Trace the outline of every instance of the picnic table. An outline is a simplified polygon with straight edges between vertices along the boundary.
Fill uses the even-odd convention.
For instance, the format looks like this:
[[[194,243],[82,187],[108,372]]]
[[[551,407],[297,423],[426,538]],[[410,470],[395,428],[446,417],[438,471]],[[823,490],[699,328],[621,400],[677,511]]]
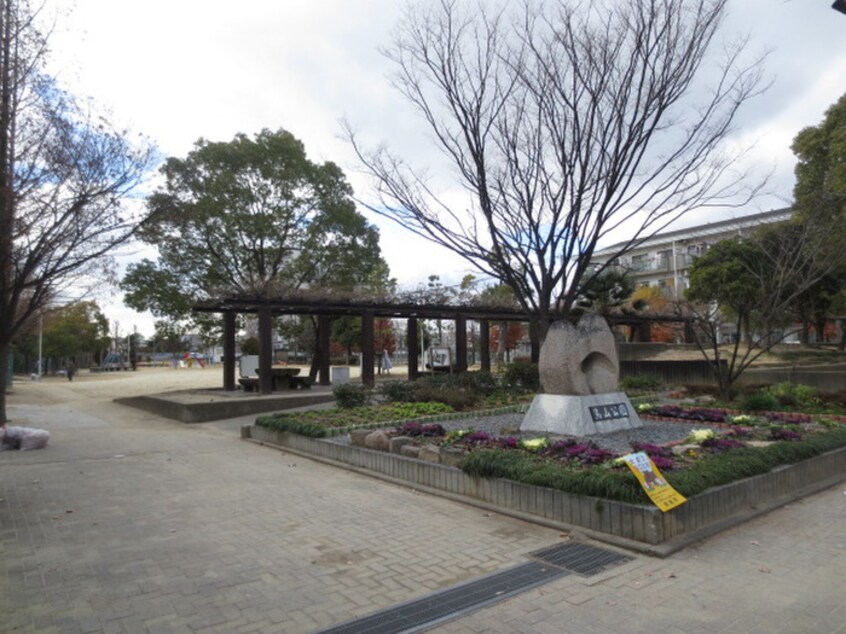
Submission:
[[[306,376],[298,376],[301,369],[284,366],[271,366],[272,384],[271,390],[275,391],[283,389],[290,389],[294,390],[311,388],[311,380]],[[240,377],[239,382],[245,391],[250,392],[259,390],[259,380],[258,376]],[[259,370],[255,369],[256,374],[259,374]]]

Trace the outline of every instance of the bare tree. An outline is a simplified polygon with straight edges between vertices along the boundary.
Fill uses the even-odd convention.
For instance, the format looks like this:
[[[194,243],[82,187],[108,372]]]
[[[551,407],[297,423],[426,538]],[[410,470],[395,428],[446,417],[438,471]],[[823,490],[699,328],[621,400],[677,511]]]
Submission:
[[[628,231],[617,257],[693,208],[745,204],[759,186],[738,168],[743,154],[726,147],[739,108],[762,90],[762,57],[745,62],[744,42],[712,55],[714,40],[726,11],[726,0],[621,0],[593,2],[528,2],[514,11],[513,5],[442,0],[417,4],[406,13],[387,56],[396,64],[395,86],[420,112],[471,202],[467,210],[452,208],[425,175],[384,149],[367,150],[346,123],[346,132],[375,185],[374,197],[364,205],[462,256],[476,268],[511,286],[524,309],[537,317],[541,339],[555,315],[570,313],[580,289],[605,269],[588,267],[596,244],[621,227]]]
[[[125,134],[61,89],[44,71],[48,38],[38,25],[38,16],[26,0],[0,0],[0,269],[0,424],[6,421],[5,383],[7,376],[7,356],[15,336],[62,291],[106,267],[115,248],[132,237],[140,219],[125,207],[125,200],[152,166],[153,150],[147,143],[131,144]]]

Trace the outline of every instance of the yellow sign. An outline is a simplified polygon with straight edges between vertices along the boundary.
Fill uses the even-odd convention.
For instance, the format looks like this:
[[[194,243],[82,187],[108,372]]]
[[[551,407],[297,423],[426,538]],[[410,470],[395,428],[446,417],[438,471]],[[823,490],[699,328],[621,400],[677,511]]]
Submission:
[[[686,498],[671,487],[653,462],[645,452],[638,452],[621,457],[634,474],[649,497],[660,510],[666,512],[686,502]]]

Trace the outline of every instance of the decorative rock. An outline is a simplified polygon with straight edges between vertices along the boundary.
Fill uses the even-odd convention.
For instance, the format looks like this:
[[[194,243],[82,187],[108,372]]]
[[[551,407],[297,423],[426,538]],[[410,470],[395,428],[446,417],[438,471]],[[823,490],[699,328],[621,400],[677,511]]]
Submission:
[[[464,450],[453,447],[443,447],[440,451],[440,461],[442,464],[451,466],[458,467],[460,462],[464,459],[467,454]]]
[[[389,445],[389,451],[392,453],[399,454],[404,446],[408,445],[414,442],[413,438],[406,436],[398,436],[396,437],[390,438]]]
[[[365,438],[373,431],[369,429],[354,429],[349,432],[351,443],[353,445],[363,447],[365,446]]]
[[[401,446],[400,451],[400,455],[411,458],[418,459],[420,451],[420,446],[408,444]]]
[[[389,451],[390,445],[390,436],[384,431],[378,430],[372,432],[365,437],[364,442],[364,446],[369,449],[384,451]]]
[[[440,448],[435,445],[425,445],[420,448],[418,459],[425,461],[436,463],[440,463]]]
[[[575,327],[565,321],[556,322],[549,329],[540,352],[539,363],[540,380],[544,392],[535,397],[521,424],[520,430],[578,436],[609,433],[620,430],[640,427],[642,424],[627,395],[617,391],[619,365],[614,338],[604,318],[597,314],[585,314]]]
[[[585,395],[609,393],[617,391],[619,365],[614,338],[604,318],[597,314],[590,313],[583,316],[576,327],[565,321],[557,321],[550,327],[540,352],[539,371],[541,384],[546,394],[561,395]]]

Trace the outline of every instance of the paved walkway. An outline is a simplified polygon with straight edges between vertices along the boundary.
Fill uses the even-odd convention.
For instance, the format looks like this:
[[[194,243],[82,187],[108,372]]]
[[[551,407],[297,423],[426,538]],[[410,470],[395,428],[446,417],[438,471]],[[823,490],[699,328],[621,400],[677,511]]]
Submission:
[[[0,632],[108,632],[121,633],[192,632],[313,632],[524,561],[526,553],[562,541],[558,532],[392,485],[238,439],[238,428],[250,419],[185,425],[110,403],[109,397],[125,394],[130,376],[101,384],[53,381],[16,386],[9,412],[15,422],[51,430],[51,445],[41,452],[0,452]],[[643,556],[595,577],[568,576],[435,628],[439,633],[532,632],[846,632],[846,484],[771,513],[663,560]]]

